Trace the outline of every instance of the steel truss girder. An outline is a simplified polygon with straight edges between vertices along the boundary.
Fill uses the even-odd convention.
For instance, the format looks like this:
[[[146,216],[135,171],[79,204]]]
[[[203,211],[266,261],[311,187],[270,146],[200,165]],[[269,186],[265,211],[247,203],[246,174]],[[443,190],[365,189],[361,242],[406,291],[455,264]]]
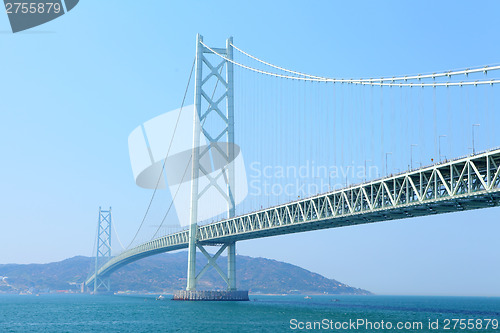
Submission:
[[[483,153],[380,179],[332,192],[212,223],[198,227],[198,244],[219,244],[229,242],[277,235],[391,220],[491,207],[500,206],[500,148]],[[182,231],[146,243],[123,253],[113,259],[100,269],[100,274],[108,274],[127,262],[153,254],[188,247],[188,231]]]

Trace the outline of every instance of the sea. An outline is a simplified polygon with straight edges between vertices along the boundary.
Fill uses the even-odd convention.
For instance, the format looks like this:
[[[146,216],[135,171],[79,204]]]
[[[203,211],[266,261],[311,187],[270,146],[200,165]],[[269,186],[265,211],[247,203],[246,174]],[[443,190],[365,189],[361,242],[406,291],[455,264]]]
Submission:
[[[77,294],[43,295],[0,295],[0,332],[189,332],[387,332],[500,332],[500,298],[464,297],[387,296],[301,295],[251,295],[249,302],[202,302],[172,301],[169,294],[161,301],[155,295],[120,295],[108,296]]]

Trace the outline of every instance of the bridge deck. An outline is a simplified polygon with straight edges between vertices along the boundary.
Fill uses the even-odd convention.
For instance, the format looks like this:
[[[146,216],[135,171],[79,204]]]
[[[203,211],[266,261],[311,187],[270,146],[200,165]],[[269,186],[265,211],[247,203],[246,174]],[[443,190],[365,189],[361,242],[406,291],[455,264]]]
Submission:
[[[220,221],[198,227],[198,242],[202,244],[213,244],[323,229],[443,213],[491,207],[500,205],[500,148],[482,153],[391,176],[308,198]],[[154,254],[171,251],[188,247],[188,230],[155,239],[124,252],[110,260],[99,269],[98,274],[103,277],[131,262]],[[94,282],[94,274],[86,282],[87,286]]]

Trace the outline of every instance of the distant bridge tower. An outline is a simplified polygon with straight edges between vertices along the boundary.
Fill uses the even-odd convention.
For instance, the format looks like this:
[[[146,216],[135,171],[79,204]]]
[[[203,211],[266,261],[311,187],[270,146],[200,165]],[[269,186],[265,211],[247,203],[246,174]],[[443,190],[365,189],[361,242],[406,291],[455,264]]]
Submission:
[[[202,35],[197,35],[195,83],[195,107],[193,135],[190,220],[187,283],[186,291],[178,293],[173,299],[201,299],[213,297],[213,295],[196,291],[197,282],[210,266],[214,267],[226,283],[228,292],[223,296],[227,299],[240,299],[248,298],[247,292],[236,292],[236,274],[235,245],[234,241],[222,244],[203,244],[208,245],[221,246],[215,255],[211,256],[198,241],[198,201],[206,192],[209,187],[214,187],[227,203],[227,218],[235,217],[235,175],[233,162],[235,158],[234,133],[234,103],[233,80],[233,64],[226,59],[233,60],[232,36],[226,42],[226,48],[214,48],[210,49],[203,44],[203,39]],[[223,126],[215,133],[205,125],[205,121],[209,115],[221,120]],[[196,252],[197,248],[203,253],[208,260],[207,265],[196,275]],[[227,248],[228,267],[226,275],[215,262],[219,255]],[[214,155],[219,161],[222,160],[224,166],[218,170],[207,170],[207,164],[202,162],[208,159],[214,160]],[[207,55],[215,53],[225,56],[225,60],[218,58],[216,63],[212,63]],[[208,141],[206,146],[200,147],[200,137],[203,133]],[[199,176],[208,178],[208,183],[200,187]],[[209,86],[206,82],[214,82],[211,77],[215,78],[215,85]],[[224,186],[219,182],[219,178],[224,179]],[[208,73],[203,72],[204,67],[208,68]],[[217,93],[218,85],[222,93]],[[222,72],[225,65],[225,76]]]
[[[111,258],[111,228],[112,218],[111,207],[107,210],[103,210],[99,206],[99,215],[97,229],[96,250],[95,265],[94,294],[96,294],[99,289],[105,289],[106,293],[110,291],[110,281],[109,277],[102,277],[97,274],[100,267],[105,263]]]

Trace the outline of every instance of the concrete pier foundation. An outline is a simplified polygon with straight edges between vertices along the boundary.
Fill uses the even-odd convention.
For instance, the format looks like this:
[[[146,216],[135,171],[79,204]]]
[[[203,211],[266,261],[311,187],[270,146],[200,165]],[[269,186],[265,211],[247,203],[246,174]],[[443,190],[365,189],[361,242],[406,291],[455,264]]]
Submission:
[[[174,293],[173,300],[201,301],[249,301],[248,291],[199,291],[193,291],[181,290]]]

